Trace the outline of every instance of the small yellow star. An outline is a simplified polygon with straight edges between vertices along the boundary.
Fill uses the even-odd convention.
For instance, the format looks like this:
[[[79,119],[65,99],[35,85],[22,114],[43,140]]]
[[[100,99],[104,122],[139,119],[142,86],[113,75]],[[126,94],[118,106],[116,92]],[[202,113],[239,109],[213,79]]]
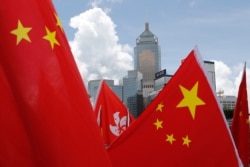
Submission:
[[[60,19],[57,14],[55,14],[56,20],[56,25],[59,26],[62,31],[63,31],[63,27],[61,22]]]
[[[249,124],[250,124],[250,120],[248,119],[246,119],[246,123]]]
[[[241,110],[239,113],[240,118],[241,117],[243,116],[243,112]]]
[[[183,139],[183,145],[187,145],[185,146],[189,147],[189,144],[191,141],[188,136],[187,134],[186,137],[181,138]]]
[[[154,124],[155,125],[157,130],[160,128],[164,128],[163,127],[162,125],[163,121],[159,121],[158,118]]]
[[[160,105],[159,103],[156,109],[156,111],[158,111],[162,112],[162,110],[164,106],[161,101]]]
[[[164,141],[168,141],[171,145],[175,140],[176,142],[176,140],[173,135],[173,134],[169,135],[166,135],[166,140]]]
[[[181,102],[177,105],[177,109],[179,107],[188,107],[192,116],[193,119],[195,119],[196,106],[201,105],[205,105],[205,103],[197,96],[198,86],[198,80],[190,91],[185,88],[184,87],[180,85],[180,88],[184,97],[183,98]]]
[[[16,45],[18,45],[23,39],[29,42],[31,42],[30,37],[29,38],[28,34],[32,28],[28,27],[24,27],[21,21],[19,20],[18,19],[17,28],[11,31],[10,33],[16,35],[17,39],[16,41]]]
[[[56,38],[56,31],[51,32],[47,27],[45,27],[46,31],[46,35],[42,38],[49,41],[52,49],[54,49],[54,45],[57,44],[55,45],[60,45]]]

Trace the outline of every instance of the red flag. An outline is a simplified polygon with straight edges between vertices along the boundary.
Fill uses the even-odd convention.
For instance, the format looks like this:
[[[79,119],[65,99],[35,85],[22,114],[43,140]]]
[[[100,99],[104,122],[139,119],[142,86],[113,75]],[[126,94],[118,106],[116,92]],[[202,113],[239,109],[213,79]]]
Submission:
[[[1,38],[0,43],[0,134],[0,167],[7,167],[22,166],[29,167],[49,167],[110,166],[110,161],[99,132],[88,96],[70,49],[62,29],[62,26],[56,13],[51,0],[9,0],[7,1],[2,1],[0,7],[0,16],[2,23],[0,27]]]
[[[249,118],[247,93],[246,74],[246,64],[245,64],[243,72],[243,74],[241,82],[239,86],[238,95],[233,117],[232,122],[231,131],[237,148],[239,153],[239,155],[245,167],[249,167]]]
[[[97,121],[101,130],[101,133],[103,137],[105,145],[108,146],[115,140],[121,133],[123,133],[133,120],[132,116],[125,105],[122,102],[119,98],[109,87],[104,80],[103,80],[100,85],[101,86],[97,98],[95,106],[95,111],[97,119]]]
[[[204,72],[203,63],[199,58],[197,50],[192,50],[173,77],[137,120],[119,137],[111,145],[108,150],[113,167],[140,166],[200,166],[204,167],[219,166],[236,167],[240,162],[235,151],[232,138],[224,117],[212,88]]]

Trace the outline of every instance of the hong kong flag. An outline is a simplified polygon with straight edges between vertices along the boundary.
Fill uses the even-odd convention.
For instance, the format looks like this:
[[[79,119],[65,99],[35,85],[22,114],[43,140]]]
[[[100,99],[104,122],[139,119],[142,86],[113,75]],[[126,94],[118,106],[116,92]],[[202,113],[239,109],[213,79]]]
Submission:
[[[106,147],[108,147],[120,134],[124,132],[134,119],[130,112],[129,112],[127,108],[119,98],[107,84],[104,79],[100,85],[99,94],[98,92],[97,99],[95,105],[95,112],[98,124],[104,141]]]

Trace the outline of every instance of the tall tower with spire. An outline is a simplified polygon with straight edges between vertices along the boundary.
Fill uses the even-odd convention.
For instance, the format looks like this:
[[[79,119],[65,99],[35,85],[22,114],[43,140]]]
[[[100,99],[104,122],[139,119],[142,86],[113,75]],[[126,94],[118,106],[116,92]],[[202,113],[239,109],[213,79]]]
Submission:
[[[143,91],[143,96],[146,97],[150,94],[149,93],[154,91],[154,85],[155,73],[161,70],[161,56],[160,47],[158,44],[158,40],[157,36],[152,33],[149,29],[149,24],[147,21],[145,24],[145,29],[143,33],[136,39],[136,45],[134,49],[134,69],[140,71],[143,75],[142,87]]]

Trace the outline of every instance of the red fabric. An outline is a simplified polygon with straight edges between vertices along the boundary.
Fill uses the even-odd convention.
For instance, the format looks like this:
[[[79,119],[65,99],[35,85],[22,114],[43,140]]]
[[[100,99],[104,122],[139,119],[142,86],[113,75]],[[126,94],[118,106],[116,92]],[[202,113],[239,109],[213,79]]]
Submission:
[[[6,1],[2,1],[0,7],[0,18],[2,22],[0,29],[1,36],[0,45],[0,155],[0,167],[12,167],[16,166],[29,167],[47,167],[110,166],[110,161],[98,129],[93,112],[86,90],[79,73],[63,31],[57,22],[57,16],[52,3],[50,0],[10,0]]]
[[[125,105],[122,102],[119,98],[106,83],[104,79],[100,86],[100,90],[98,95],[97,98],[95,106],[95,112],[98,123],[104,140],[105,146],[109,146],[121,133],[123,133],[133,120],[134,120],[132,116]]]
[[[248,105],[247,94],[246,75],[246,66],[245,66],[243,71],[243,75],[242,80],[239,86],[238,95],[236,104],[233,117],[231,129],[232,134],[237,148],[241,159],[245,167],[249,167],[249,116]]]
[[[112,143],[108,150],[113,167],[160,166],[200,166],[204,167],[219,166],[235,167],[238,166],[238,159],[233,142],[222,111],[220,109],[214,93],[205,75],[201,65],[204,61],[198,60],[197,51],[192,50],[173,77],[154,99],[138,119],[122,134]]]

